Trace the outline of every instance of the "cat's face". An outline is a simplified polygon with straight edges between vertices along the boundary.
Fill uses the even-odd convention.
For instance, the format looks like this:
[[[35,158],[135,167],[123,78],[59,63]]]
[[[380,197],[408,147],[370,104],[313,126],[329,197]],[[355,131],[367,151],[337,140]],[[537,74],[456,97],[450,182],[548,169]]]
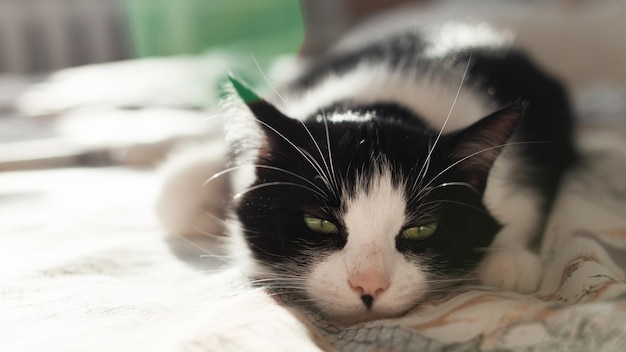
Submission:
[[[518,108],[505,109],[458,133],[441,137],[405,109],[389,105],[378,105],[350,111],[339,110],[311,117],[304,123],[284,116],[268,103],[259,100],[248,104],[264,131],[266,138],[258,152],[256,182],[239,198],[236,209],[247,243],[257,264],[258,272],[251,275],[271,287],[290,292],[304,304],[311,304],[329,318],[349,323],[399,315],[406,312],[427,295],[456,282],[474,269],[500,227],[484,207],[481,200],[488,172],[502,144],[509,137],[519,113]]]

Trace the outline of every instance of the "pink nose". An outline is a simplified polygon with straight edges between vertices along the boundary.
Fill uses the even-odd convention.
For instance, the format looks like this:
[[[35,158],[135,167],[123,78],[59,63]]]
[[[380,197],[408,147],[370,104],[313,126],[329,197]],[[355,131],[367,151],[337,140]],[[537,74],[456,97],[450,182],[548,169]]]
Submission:
[[[364,304],[369,309],[371,309],[375,300],[389,288],[390,284],[388,276],[381,272],[373,271],[364,271],[351,276],[349,279],[349,285],[360,297]]]

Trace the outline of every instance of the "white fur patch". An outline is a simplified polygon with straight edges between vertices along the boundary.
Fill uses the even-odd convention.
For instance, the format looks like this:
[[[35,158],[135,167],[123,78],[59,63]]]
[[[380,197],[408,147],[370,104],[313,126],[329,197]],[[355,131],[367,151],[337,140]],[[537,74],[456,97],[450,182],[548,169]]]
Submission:
[[[424,55],[437,58],[450,53],[453,49],[462,47],[465,48],[478,48],[486,46],[505,46],[510,45],[513,41],[513,35],[507,32],[498,31],[489,25],[485,23],[471,25],[466,23],[448,23],[429,33],[429,39],[430,45]]]
[[[532,238],[536,236],[540,230],[542,216],[541,211],[543,198],[533,189],[511,182],[512,172],[516,159],[509,156],[506,149],[496,160],[490,172],[483,200],[490,213],[505,227],[499,232],[492,246],[503,248],[526,248]]]
[[[390,173],[388,170],[381,174],[376,174],[370,181],[369,189],[365,189],[367,180],[362,179],[358,181],[355,197],[343,200],[346,205],[346,212],[343,218],[345,224],[350,235],[350,240],[346,246],[346,250],[356,246],[371,244],[378,244],[382,246],[393,245],[395,236],[405,223],[405,216],[406,202],[403,190],[393,186]],[[388,232],[392,234],[383,236],[380,235]]]
[[[398,103],[419,115],[435,130],[441,130],[449,114],[451,114],[445,130],[450,131],[467,126],[485,116],[496,108],[486,96],[480,94],[470,87],[465,86],[461,87],[455,104],[455,100],[463,75],[461,68],[457,76],[444,79],[428,73],[409,72],[394,70],[384,65],[364,63],[344,75],[330,75],[313,88],[308,90],[301,96],[290,97],[287,93],[283,95],[286,104],[283,108],[286,114],[298,118],[304,118],[319,111],[320,107],[327,106],[337,102],[345,100],[363,104],[390,102]]]
[[[320,307],[329,315],[351,322],[397,315],[409,310],[416,300],[422,296],[427,287],[426,276],[417,263],[408,261],[395,247],[396,237],[406,222],[406,203],[403,188],[394,186],[388,169],[379,174],[375,174],[370,181],[370,186],[366,188],[364,179],[360,180],[354,196],[343,200],[346,209],[343,220],[348,232],[347,243],[341,251],[332,254],[315,266],[307,280],[307,291]],[[371,295],[374,299],[371,309],[367,308],[361,299],[361,295]]]

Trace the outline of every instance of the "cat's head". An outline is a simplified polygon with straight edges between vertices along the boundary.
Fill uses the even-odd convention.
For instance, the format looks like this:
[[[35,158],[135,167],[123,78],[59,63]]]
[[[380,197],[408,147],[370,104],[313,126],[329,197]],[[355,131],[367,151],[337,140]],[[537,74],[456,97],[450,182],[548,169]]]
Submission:
[[[263,140],[256,151],[256,180],[239,197],[236,208],[246,242],[256,265],[252,277],[273,288],[290,291],[305,304],[311,304],[329,318],[349,323],[399,315],[409,310],[427,295],[456,282],[475,269],[500,226],[483,205],[482,198],[491,166],[514,129],[524,106],[515,105],[502,109],[459,131],[441,136],[408,110],[392,104],[382,104],[350,108],[330,107],[302,121],[287,117],[270,103],[257,97],[246,87],[234,80],[235,89],[245,100],[263,134]]]

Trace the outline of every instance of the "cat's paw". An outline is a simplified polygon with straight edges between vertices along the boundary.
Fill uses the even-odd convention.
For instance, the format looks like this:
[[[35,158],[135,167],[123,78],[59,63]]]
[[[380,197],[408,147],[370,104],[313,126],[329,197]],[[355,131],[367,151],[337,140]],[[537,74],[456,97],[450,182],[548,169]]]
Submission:
[[[479,269],[479,279],[482,284],[507,290],[522,293],[531,293],[536,291],[539,285],[542,274],[542,265],[539,257],[535,254],[523,249],[506,250],[498,251],[489,254]]]

